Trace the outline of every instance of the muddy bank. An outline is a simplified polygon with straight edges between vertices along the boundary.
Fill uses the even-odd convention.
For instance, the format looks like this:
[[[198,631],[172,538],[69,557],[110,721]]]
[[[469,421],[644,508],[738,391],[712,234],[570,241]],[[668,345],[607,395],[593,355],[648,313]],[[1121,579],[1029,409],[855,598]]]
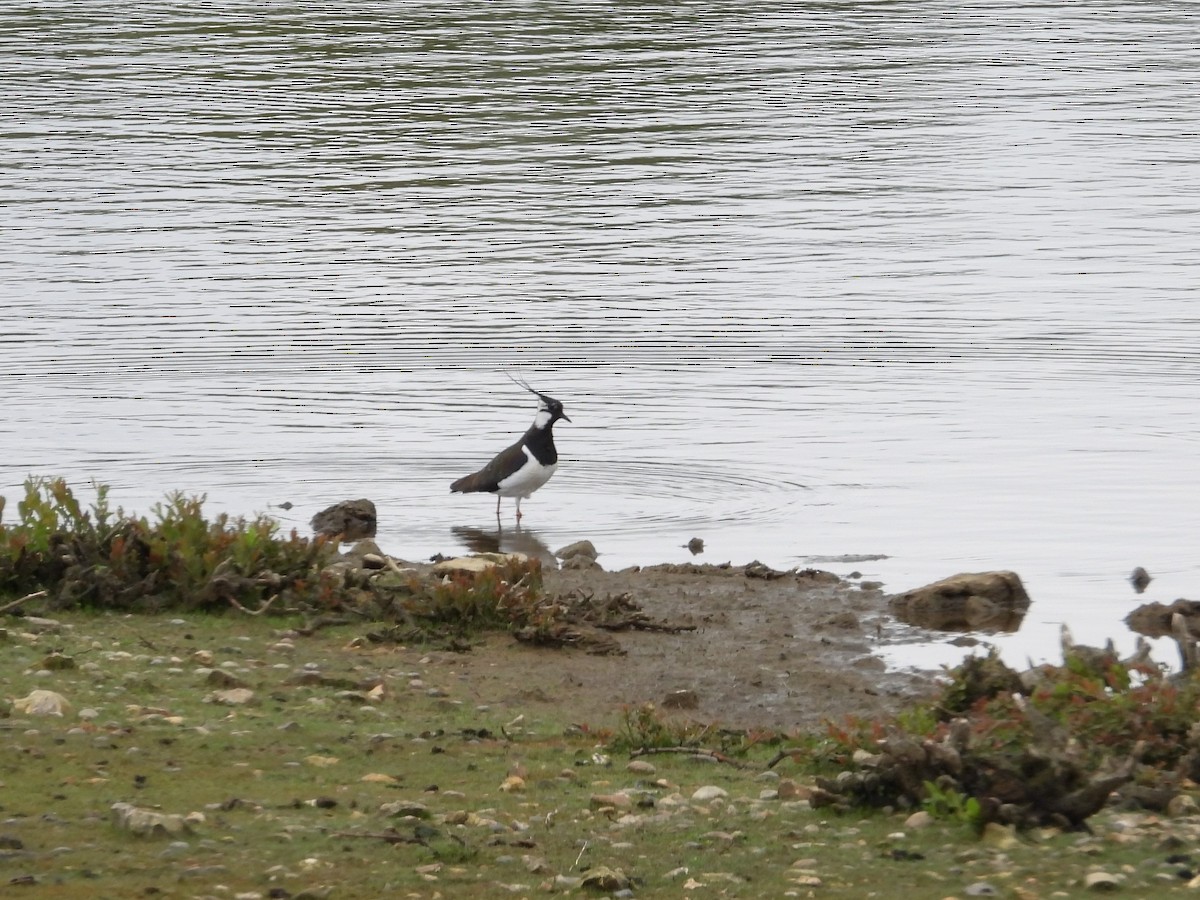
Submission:
[[[893,712],[930,692],[930,675],[889,672],[873,651],[879,631],[889,619],[885,594],[876,588],[861,588],[826,572],[777,573],[760,566],[664,565],[610,572],[596,568],[544,570],[547,596],[608,598],[626,595],[651,619],[688,631],[630,630],[612,633],[621,653],[598,655],[579,648],[555,649],[522,645],[508,636],[494,636],[468,654],[437,653],[439,663],[455,668],[480,702],[528,705],[530,701],[566,706],[580,722],[610,721],[613,711],[626,704],[677,704],[679,714],[729,727],[786,729],[818,726],[822,720]]]

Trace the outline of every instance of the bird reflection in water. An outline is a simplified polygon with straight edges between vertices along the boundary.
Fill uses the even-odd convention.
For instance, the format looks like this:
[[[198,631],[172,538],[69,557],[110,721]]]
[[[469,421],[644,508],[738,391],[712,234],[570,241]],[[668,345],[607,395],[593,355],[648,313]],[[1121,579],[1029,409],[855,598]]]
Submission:
[[[537,536],[536,532],[519,526],[514,529],[493,529],[487,530],[472,526],[452,526],[452,535],[473,553],[505,553],[518,552],[530,557],[539,559],[544,564],[557,567],[557,560],[547,545]]]

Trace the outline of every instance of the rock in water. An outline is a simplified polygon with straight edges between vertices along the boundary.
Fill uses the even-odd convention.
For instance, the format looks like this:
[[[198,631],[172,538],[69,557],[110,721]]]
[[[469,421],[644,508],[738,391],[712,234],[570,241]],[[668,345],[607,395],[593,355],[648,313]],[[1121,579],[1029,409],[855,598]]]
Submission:
[[[1009,570],[992,572],[959,574],[889,598],[889,605],[895,615],[904,622],[922,627],[951,631],[992,631],[1009,632],[1017,630],[1031,602],[1018,576]]]
[[[1188,633],[1193,637],[1200,637],[1200,602],[1181,598],[1168,605],[1156,601],[1144,604],[1135,609],[1124,620],[1131,630],[1152,638],[1167,636],[1173,633],[1172,620],[1177,615],[1181,617]]]
[[[1152,578],[1145,568],[1139,566],[1134,569],[1129,578],[1134,589],[1137,594],[1142,594],[1146,589],[1152,580]]]
[[[595,547],[591,541],[587,540],[580,540],[556,550],[554,555],[560,559],[567,560],[577,557],[582,556],[595,560],[598,555]]]
[[[372,537],[376,534],[377,522],[376,508],[373,502],[368,499],[342,501],[325,509],[312,516],[311,524],[316,534],[337,537],[348,542]]]

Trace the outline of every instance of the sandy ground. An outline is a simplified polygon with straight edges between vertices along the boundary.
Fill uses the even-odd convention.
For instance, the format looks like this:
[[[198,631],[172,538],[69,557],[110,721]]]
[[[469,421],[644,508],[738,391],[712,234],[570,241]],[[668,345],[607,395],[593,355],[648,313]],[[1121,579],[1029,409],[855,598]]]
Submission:
[[[887,627],[885,596],[880,590],[843,581],[828,573],[776,573],[761,567],[667,565],[609,572],[596,569],[545,571],[545,586],[548,596],[629,596],[650,619],[695,630],[677,632],[629,630],[612,633],[621,653],[598,655],[579,648],[550,648],[521,645],[509,637],[497,636],[468,654],[443,654],[441,663],[454,666],[479,703],[558,705],[579,723],[611,723],[623,706],[651,702],[661,707],[668,696],[679,691],[692,691],[694,703],[679,710],[680,715],[730,728],[812,729],[825,720],[890,713],[931,692],[930,674],[889,672],[874,652]]]

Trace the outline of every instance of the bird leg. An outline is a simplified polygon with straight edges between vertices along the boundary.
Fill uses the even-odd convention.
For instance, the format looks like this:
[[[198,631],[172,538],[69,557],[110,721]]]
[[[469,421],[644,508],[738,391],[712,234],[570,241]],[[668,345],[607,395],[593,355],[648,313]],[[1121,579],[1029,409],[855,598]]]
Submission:
[[[519,524],[522,517],[522,514],[520,510],[520,506],[521,498],[517,496],[516,501],[516,519]]]
[[[500,510],[501,500],[502,498],[497,494],[497,501],[496,516],[499,523],[501,517]]]

